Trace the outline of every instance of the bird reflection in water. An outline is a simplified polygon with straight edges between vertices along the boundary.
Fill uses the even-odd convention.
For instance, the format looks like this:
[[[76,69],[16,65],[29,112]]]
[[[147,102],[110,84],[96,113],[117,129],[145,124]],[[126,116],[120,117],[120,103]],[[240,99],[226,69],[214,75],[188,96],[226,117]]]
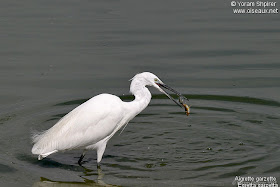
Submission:
[[[42,176],[40,181],[33,184],[33,187],[83,187],[87,186],[96,187],[104,187],[102,186],[111,187],[116,187],[119,185],[106,184],[103,180],[104,174],[100,168],[97,169],[97,173],[92,173],[95,170],[88,169],[83,166],[82,166],[84,169],[84,176],[79,176],[82,178],[83,182],[67,181],[54,181],[43,177]],[[97,179],[95,180],[91,180],[84,177],[85,176],[90,176],[95,175],[97,174]]]

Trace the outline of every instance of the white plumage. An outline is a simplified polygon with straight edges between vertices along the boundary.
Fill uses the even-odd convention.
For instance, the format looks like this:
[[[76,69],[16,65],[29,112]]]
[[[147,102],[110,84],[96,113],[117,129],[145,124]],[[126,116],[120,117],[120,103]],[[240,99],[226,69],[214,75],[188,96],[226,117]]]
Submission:
[[[147,107],[151,99],[151,94],[145,86],[152,86],[164,93],[170,98],[178,104],[174,99],[159,87],[169,88],[154,74],[146,72],[135,75],[132,79],[130,90],[135,97],[134,101],[128,102],[124,102],[117,96],[109,94],[101,94],[94,97],[77,107],[70,112],[61,119],[52,127],[48,130],[33,136],[34,145],[32,149],[32,153],[38,155],[38,159],[41,160],[51,154],[61,151],[76,149],[83,149],[84,151],[78,163],[80,164],[85,154],[85,150],[93,149],[97,149],[97,163],[100,163],[108,141],[117,131],[125,125],[138,114]]]

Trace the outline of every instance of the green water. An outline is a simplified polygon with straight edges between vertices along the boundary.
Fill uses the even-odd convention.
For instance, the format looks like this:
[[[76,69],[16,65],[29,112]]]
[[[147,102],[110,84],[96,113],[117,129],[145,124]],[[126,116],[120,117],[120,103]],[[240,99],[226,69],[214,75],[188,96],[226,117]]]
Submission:
[[[0,186],[204,186],[232,186],[236,176],[247,176],[258,177],[271,176],[280,179],[280,148],[280,122],[280,64],[279,60],[280,34],[279,14],[253,15],[233,14],[229,1],[214,0],[210,2],[193,0],[187,1],[51,1],[12,1],[1,1],[0,12],[0,60]],[[83,167],[77,164],[81,151],[77,150],[54,154],[40,162],[32,153],[31,132],[45,130],[51,127],[62,117],[74,108],[99,93],[111,93],[119,96],[126,101],[134,99],[129,93],[129,81],[137,72],[151,71],[161,78],[164,82],[185,95],[190,100],[191,114],[187,117],[184,112],[164,95],[152,88],[153,97],[151,103],[143,112],[133,119],[122,133],[117,133],[109,142],[102,161],[101,170],[96,169],[96,154],[93,150],[86,155]]]

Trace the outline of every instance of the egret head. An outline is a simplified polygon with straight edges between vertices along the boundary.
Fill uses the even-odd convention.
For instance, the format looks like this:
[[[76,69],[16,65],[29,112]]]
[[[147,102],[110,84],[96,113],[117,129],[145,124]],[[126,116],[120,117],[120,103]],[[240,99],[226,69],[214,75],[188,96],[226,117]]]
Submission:
[[[184,103],[179,102],[177,101],[167,93],[164,89],[168,90],[179,96],[180,98],[183,97],[182,94],[170,87],[163,83],[157,76],[152,73],[148,72],[145,72],[138,74],[133,77],[132,80],[134,81],[138,80],[142,82],[145,86],[152,86],[156,88],[161,92],[165,94],[165,95],[179,106],[185,108]]]

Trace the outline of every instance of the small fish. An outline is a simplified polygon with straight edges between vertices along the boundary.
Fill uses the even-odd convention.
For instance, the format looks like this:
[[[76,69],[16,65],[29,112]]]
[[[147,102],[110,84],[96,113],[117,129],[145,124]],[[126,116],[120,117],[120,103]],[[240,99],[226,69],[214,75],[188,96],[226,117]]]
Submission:
[[[189,100],[187,98],[181,95],[179,97],[179,101],[183,106],[187,115],[187,117],[190,113],[190,108],[186,103],[185,105],[186,101],[187,100]]]
[[[190,108],[187,104],[183,104],[183,105],[185,109],[185,110],[187,117],[190,113]]]

